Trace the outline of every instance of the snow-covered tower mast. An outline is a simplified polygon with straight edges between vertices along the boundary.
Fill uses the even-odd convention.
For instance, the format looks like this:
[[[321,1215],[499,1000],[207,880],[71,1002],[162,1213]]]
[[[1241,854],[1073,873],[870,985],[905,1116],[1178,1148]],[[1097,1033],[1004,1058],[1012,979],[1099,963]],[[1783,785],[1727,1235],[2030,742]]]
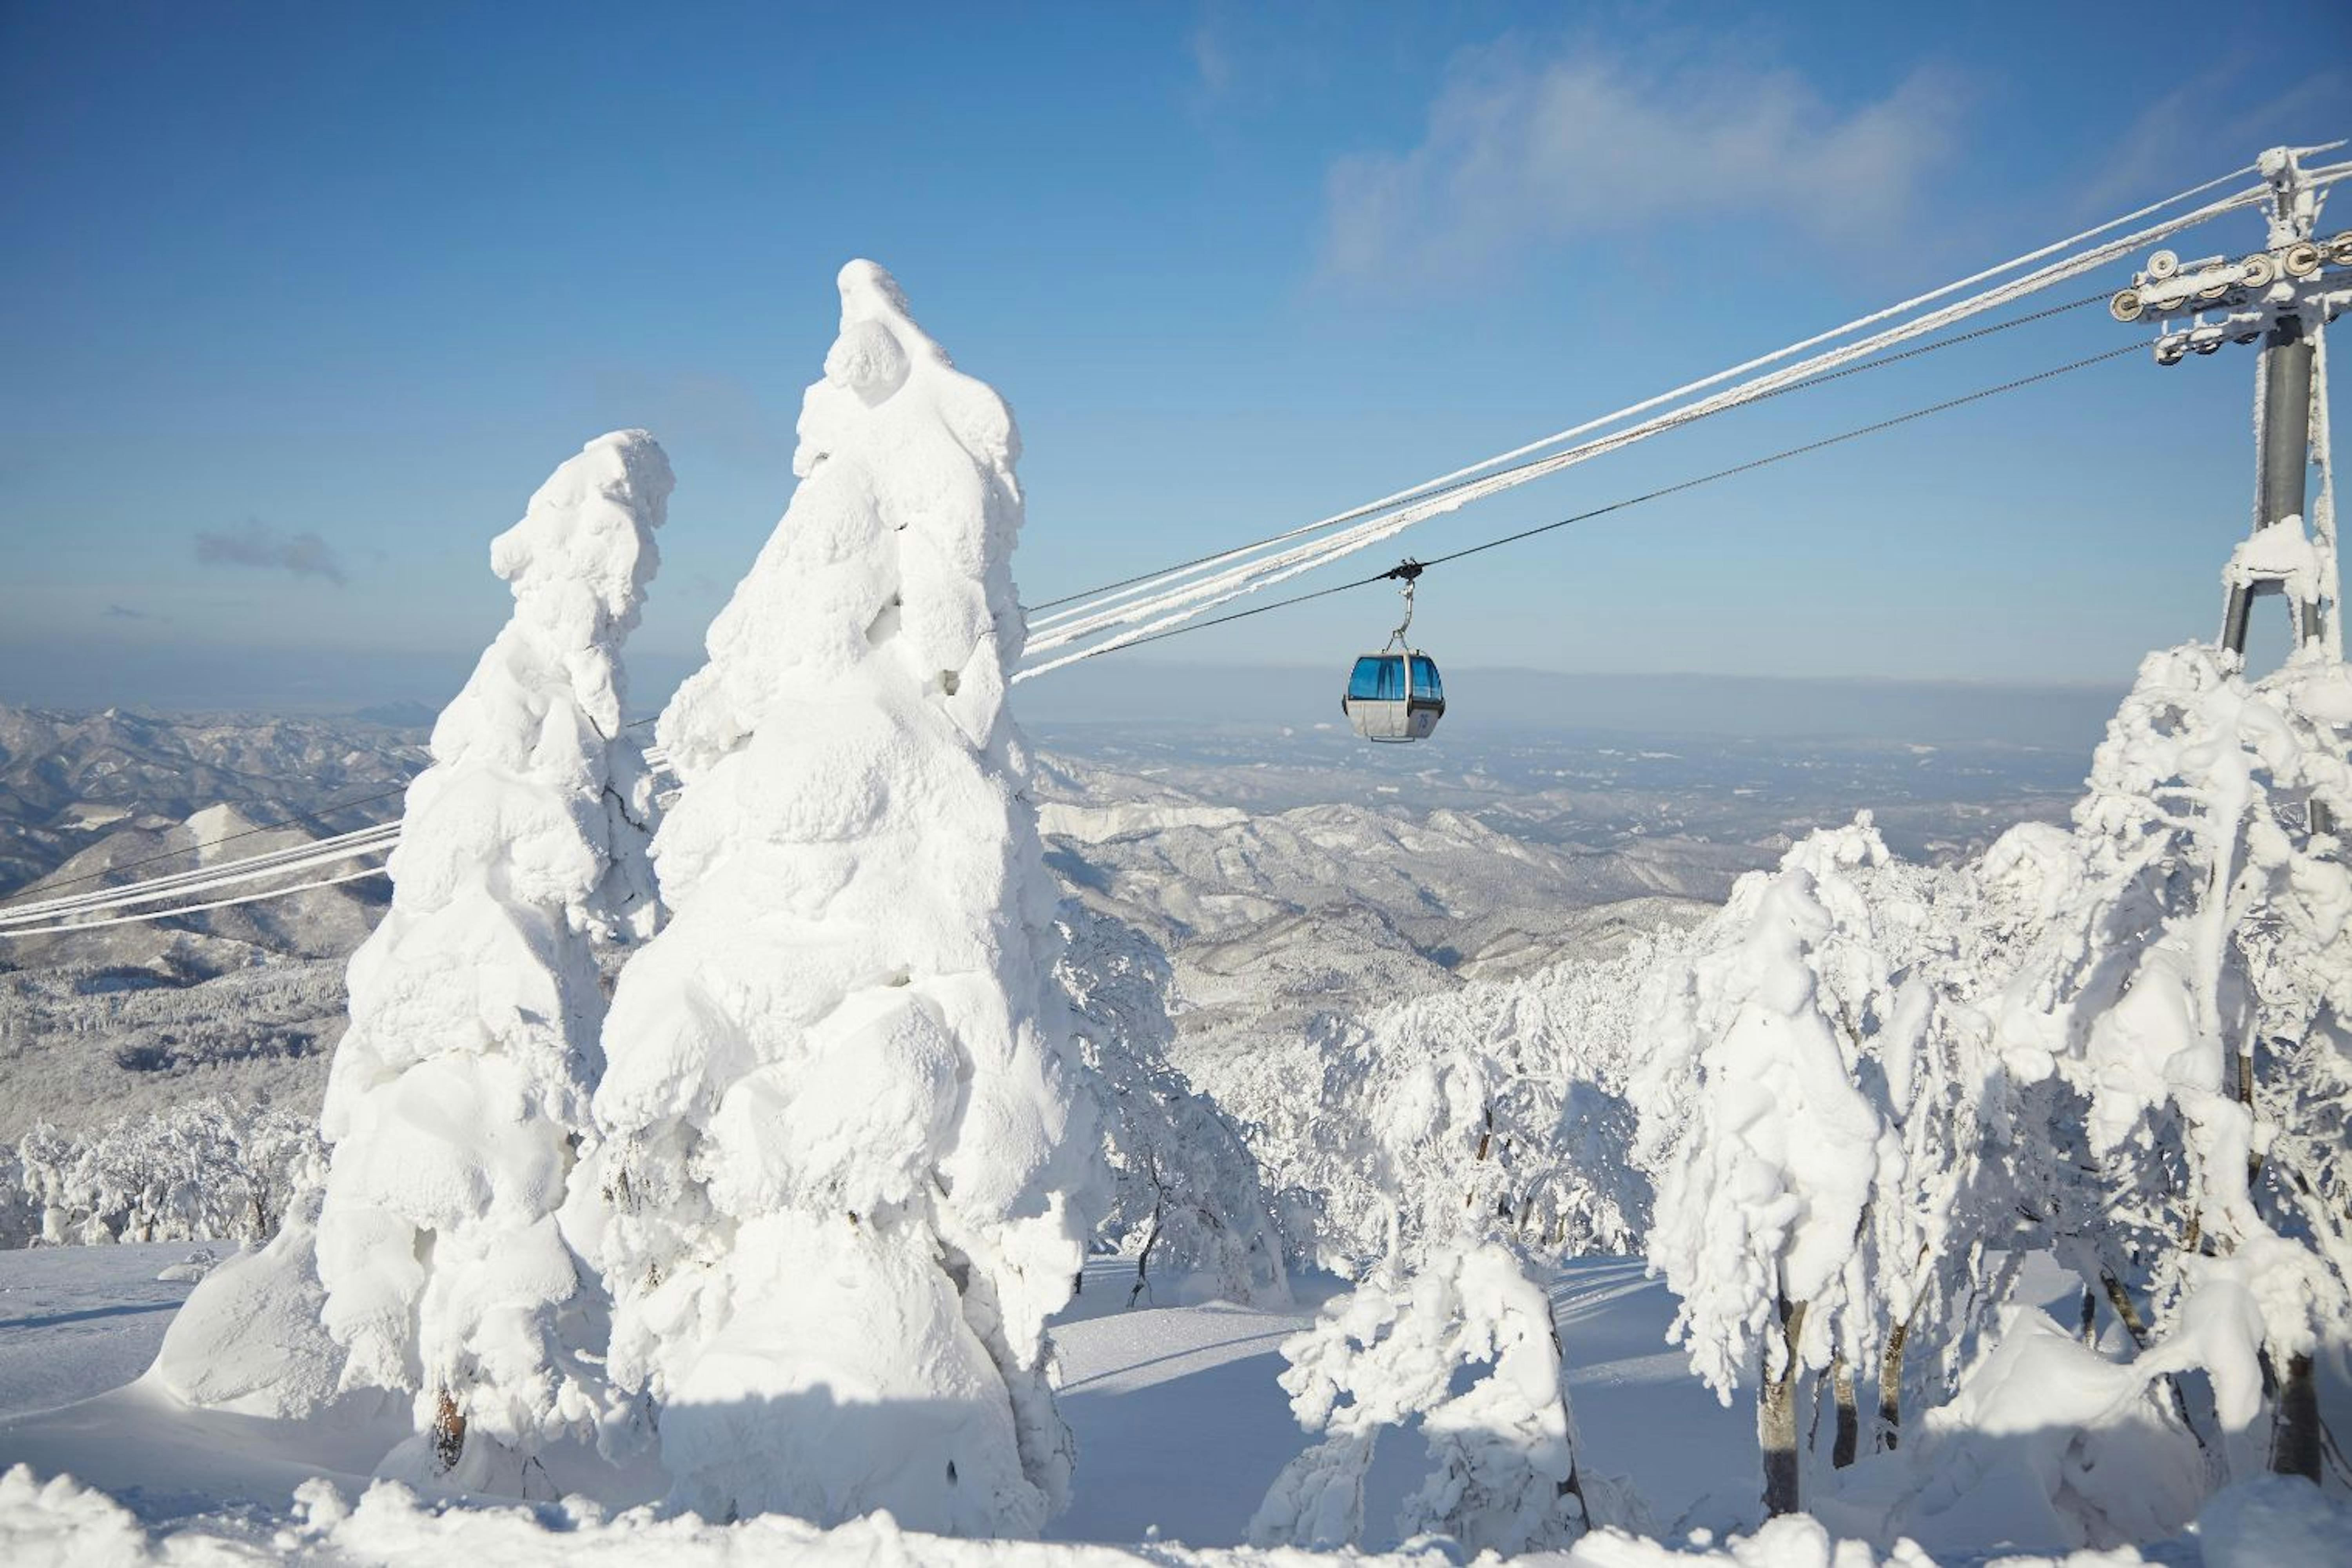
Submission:
[[[1052,986],[1054,893],[1027,798],[1025,750],[1005,708],[1007,673],[1024,635],[1009,565],[1022,511],[1010,412],[916,327],[890,275],[863,260],[841,271],[842,328],[799,419],[798,489],[781,524],[708,635],[709,659],[664,713],[658,732],[685,786],[654,845],[671,923],[622,973],[604,1036],[610,1068],[594,1102],[603,1146],[575,1205],[616,1297],[612,1374],[652,1402],[677,1500],[714,1517],[780,1509],[827,1522],[886,1506],[908,1526],[965,1533],[1034,1533],[1066,1498],[1071,1455],[1045,1373],[1044,1320],[1068,1297],[1099,1198],[1097,1142],[1065,1005]]]
[[[351,1025],[333,1060],[321,1123],[334,1152],[316,1237],[328,1331],[349,1352],[342,1382],[413,1394],[420,1435],[389,1468],[494,1488],[513,1486],[524,1456],[546,1437],[593,1426],[595,1386],[573,1358],[596,1295],[556,1220],[598,1073],[604,1003],[592,943],[649,932],[654,908],[645,844],[651,786],[638,743],[623,731],[622,643],[637,620],[674,479],[661,448],[642,430],[602,436],[561,467],[531,499],[524,519],[492,543],[491,566],[512,588],[515,613],[434,728],[431,765],[409,788],[401,844],[390,858],[394,906],[350,964]]]

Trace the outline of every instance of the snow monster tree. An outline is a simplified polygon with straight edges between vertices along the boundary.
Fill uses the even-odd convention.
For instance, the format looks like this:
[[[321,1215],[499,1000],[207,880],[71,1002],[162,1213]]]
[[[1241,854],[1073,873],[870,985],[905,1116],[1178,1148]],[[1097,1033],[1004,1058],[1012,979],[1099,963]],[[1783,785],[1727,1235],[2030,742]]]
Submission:
[[[492,543],[492,567],[513,589],[515,614],[434,728],[431,766],[409,786],[402,840],[390,859],[393,907],[350,963],[351,1025],[334,1056],[321,1120],[332,1154],[315,1239],[327,1330],[347,1352],[341,1383],[413,1394],[419,1435],[386,1460],[387,1470],[488,1489],[520,1490],[525,1459],[543,1439],[593,1430],[598,1382],[575,1353],[600,1336],[599,1292],[560,1232],[558,1215],[597,1075],[604,999],[592,944],[648,932],[654,910],[644,838],[652,787],[640,750],[623,729],[622,643],[637,620],[673,479],[661,448],[641,430],[593,440],[533,495],[524,519]]]
[[[602,1144],[575,1185],[574,1230],[594,1247],[615,1298],[611,1374],[640,1398],[633,1427],[656,1432],[677,1503],[716,1519],[782,1510],[828,1523],[887,1507],[908,1528],[969,1534],[1034,1534],[1066,1500],[1073,1453],[1046,1378],[1045,1320],[1069,1297],[1106,1184],[1067,1013],[1053,984],[1055,895],[1024,786],[1028,756],[1006,710],[1007,675],[1025,636],[1008,563],[1022,516],[1010,412],[917,328],[892,278],[862,260],[841,271],[842,328],[800,417],[796,492],[779,527],[708,634],[709,659],[662,715],[658,733],[684,785],[653,845],[671,924],[624,969],[605,1027],[606,1075],[593,1102]]]

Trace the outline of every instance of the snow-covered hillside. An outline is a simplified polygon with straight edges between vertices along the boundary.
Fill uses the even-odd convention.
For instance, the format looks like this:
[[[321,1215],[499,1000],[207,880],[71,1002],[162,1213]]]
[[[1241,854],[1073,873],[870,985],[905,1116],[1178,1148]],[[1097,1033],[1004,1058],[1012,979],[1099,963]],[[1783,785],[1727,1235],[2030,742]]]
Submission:
[[[16,896],[27,882],[47,876],[126,826],[161,833],[209,808],[226,805],[256,821],[270,821],[395,791],[423,765],[422,735],[406,712],[382,715],[400,722],[237,714],[177,716],[129,712],[70,713],[0,705],[0,894]],[[303,825],[319,833],[347,830],[383,820],[397,794]],[[137,858],[134,841],[125,840],[82,869]]]

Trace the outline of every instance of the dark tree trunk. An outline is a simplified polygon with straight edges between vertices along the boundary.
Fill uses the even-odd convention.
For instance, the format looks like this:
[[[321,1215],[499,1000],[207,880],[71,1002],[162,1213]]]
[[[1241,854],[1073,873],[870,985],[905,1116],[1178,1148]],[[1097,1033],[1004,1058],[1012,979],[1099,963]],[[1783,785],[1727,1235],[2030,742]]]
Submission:
[[[1903,1365],[1909,1327],[1908,1322],[1894,1326],[1882,1359],[1879,1381],[1879,1415],[1884,1447],[1888,1451],[1895,1451],[1899,1447]]]
[[[1771,1516],[1801,1511],[1797,1395],[1800,1382],[1797,1349],[1807,1305],[1801,1301],[1792,1305],[1784,1300],[1779,1302],[1782,1338],[1782,1365],[1777,1374],[1768,1373],[1759,1388],[1759,1437],[1762,1454],[1765,1506]]]
[[[445,1388],[438,1394],[436,1412],[430,1435],[437,1468],[444,1474],[455,1468],[463,1453],[466,1422],[451,1393]]]
[[[2289,1356],[2279,1388],[2269,1468],[2273,1473],[2301,1476],[2317,1484],[2322,1479],[2321,1422],[2312,1354],[2305,1353]]]
[[[1832,1454],[1833,1468],[1842,1468],[1851,1467],[1857,1456],[1859,1438],[1859,1419],[1855,1378],[1842,1354],[1832,1363],[1832,1382],[1836,1409],[1836,1426]]]

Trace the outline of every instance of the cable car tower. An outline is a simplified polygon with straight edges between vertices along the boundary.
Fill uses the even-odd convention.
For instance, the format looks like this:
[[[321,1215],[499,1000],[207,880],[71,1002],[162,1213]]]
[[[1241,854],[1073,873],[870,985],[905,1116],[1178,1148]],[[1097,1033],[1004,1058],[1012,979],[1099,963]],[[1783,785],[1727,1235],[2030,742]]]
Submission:
[[[2159,250],[2110,302],[2111,315],[2123,323],[2152,320],[2160,328],[2153,348],[2158,364],[2175,365],[2190,353],[2210,356],[2226,343],[2260,344],[2254,405],[2258,459],[2252,535],[2234,551],[2224,574],[2226,592],[2221,643],[2243,664],[2252,601],[2273,595],[2285,596],[2297,647],[2318,644],[2340,659],[2344,648],[2328,438],[2324,327],[2352,302],[2352,230],[2322,240],[2315,236],[2322,195],[2306,179],[2294,150],[2273,147],[2258,163],[2271,193],[2266,248],[2234,260],[2220,256],[2185,264],[2170,250]],[[2316,461],[2322,483],[2315,507],[2307,496],[2309,468]]]
[[[2159,364],[2178,364],[2188,353],[2212,354],[2225,343],[2261,344],[2254,404],[2258,462],[2252,534],[2234,550],[2223,573],[2225,600],[2221,641],[2242,671],[2252,602],[2271,595],[2285,597],[2297,650],[2318,645],[2333,658],[2344,658],[2341,591],[2333,504],[2324,328],[2352,303],[2352,231],[2316,237],[2322,194],[2308,182],[2294,150],[2281,147],[2264,153],[2257,164],[2271,191],[2266,248],[2235,260],[2217,256],[2185,265],[2168,249],[2155,252],[2129,287],[2112,297],[2110,313],[2125,324],[2153,318],[2160,328],[2153,351]],[[2336,828],[2323,805],[2314,802],[2310,827],[2316,834]],[[2315,460],[2322,478],[2315,506],[2308,497],[2308,475]]]

